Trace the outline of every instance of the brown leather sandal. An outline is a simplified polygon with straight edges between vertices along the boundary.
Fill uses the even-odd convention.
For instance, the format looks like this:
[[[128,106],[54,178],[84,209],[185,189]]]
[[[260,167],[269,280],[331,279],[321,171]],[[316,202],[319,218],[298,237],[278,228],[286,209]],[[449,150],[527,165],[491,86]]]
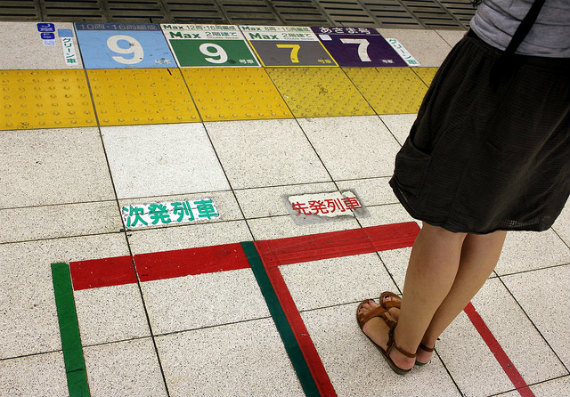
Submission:
[[[388,309],[393,308],[400,308],[402,300],[401,297],[394,293],[389,291],[385,291],[383,292],[382,292],[379,299],[380,303],[381,306],[388,310]]]
[[[382,354],[388,364],[393,371],[400,375],[405,375],[412,369],[403,369],[397,366],[390,357],[390,353],[394,348],[404,355],[410,358],[414,358],[417,356],[400,348],[395,341],[394,336],[394,331],[397,324],[386,308],[379,306],[364,315],[358,315],[363,304],[373,301],[372,299],[366,299],[359,304],[356,313],[357,322],[361,330],[366,336]],[[378,345],[369,337],[364,333],[363,329],[364,323],[375,317],[379,317],[383,319],[390,329],[389,332],[389,337],[387,345],[387,349],[384,349]]]
[[[435,347],[434,348],[430,348],[426,346],[422,343],[421,342],[418,348],[430,353],[433,352]],[[422,366],[423,366],[429,363],[424,363],[416,360],[415,365]]]

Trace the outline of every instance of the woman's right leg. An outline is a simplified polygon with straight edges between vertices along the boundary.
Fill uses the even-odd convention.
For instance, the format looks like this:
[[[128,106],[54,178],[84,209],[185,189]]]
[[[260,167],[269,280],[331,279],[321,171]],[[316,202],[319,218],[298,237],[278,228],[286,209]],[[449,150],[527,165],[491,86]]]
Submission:
[[[442,228],[424,223],[422,228],[413,246],[406,275],[403,300],[397,326],[395,330],[395,341],[400,348],[411,353],[416,351],[436,311],[446,297],[452,286],[458,270],[461,255],[462,247],[466,234],[453,233]],[[378,318],[373,318],[364,325],[363,330],[376,344],[386,349],[388,340],[388,327],[384,321]],[[413,367],[415,360],[408,357],[396,350],[392,350],[390,356],[397,366],[403,369]],[[366,303],[361,306],[361,314],[365,314],[377,307],[378,303]]]
[[[497,264],[506,236],[506,231],[499,231],[484,235],[468,235],[463,242],[458,272],[451,288],[448,294],[435,313],[427,330],[422,340],[423,344],[428,347],[433,347],[438,337],[460,313],[481,288]],[[421,362],[428,362],[432,353],[419,349],[417,359]]]

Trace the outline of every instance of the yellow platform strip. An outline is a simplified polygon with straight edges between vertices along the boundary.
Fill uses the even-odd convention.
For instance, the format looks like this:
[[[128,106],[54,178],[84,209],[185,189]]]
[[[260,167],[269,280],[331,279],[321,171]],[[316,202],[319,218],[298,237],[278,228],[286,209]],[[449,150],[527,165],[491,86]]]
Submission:
[[[88,76],[94,99],[98,118],[101,126],[197,122],[201,121],[190,94],[179,69],[112,69],[88,70]]]
[[[0,103],[0,130],[47,128],[68,127],[96,126],[96,121],[84,71],[80,70],[6,70],[0,72],[0,86],[1,90]]]
[[[181,70],[195,101],[203,121],[241,120],[258,119],[293,118],[293,116],[269,77],[263,68],[189,68]]]
[[[422,79],[422,80],[428,87],[430,86],[439,68],[435,67],[415,67],[411,69]]]
[[[395,67],[393,68],[384,67],[382,68],[346,68],[344,69],[354,84],[379,115],[392,114],[404,114],[417,113],[422,100],[427,90],[426,86],[423,82],[411,69]]]
[[[368,115],[375,115],[373,110],[340,68],[266,68],[267,72],[292,111],[295,117],[322,117]]]

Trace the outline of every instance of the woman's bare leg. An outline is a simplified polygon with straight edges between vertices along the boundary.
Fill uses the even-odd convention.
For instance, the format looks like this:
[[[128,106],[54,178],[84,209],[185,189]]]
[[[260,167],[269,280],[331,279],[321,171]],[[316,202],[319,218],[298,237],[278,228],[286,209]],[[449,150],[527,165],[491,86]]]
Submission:
[[[467,234],[453,233],[442,228],[424,224],[413,246],[408,267],[404,289],[404,297],[395,334],[395,339],[399,347],[411,353],[415,352],[433,318],[436,311],[450,290],[456,275],[461,255],[461,247]],[[388,339],[387,328],[381,319],[375,318],[366,323],[362,330],[376,343],[385,349]],[[391,356],[396,365],[404,369],[410,368],[414,365],[415,361],[392,349]],[[377,304],[367,304],[362,307],[364,313],[374,308]]]
[[[423,344],[428,347],[433,347],[438,337],[461,312],[483,285],[497,264],[506,235],[506,230],[483,235],[468,235],[463,244],[459,269],[450,291],[437,310],[422,340]],[[432,354],[420,349],[417,358],[419,362],[428,362]]]
[[[402,305],[397,327],[395,331],[395,339],[398,346],[407,352],[416,352],[434,315],[452,288],[459,266],[463,242],[468,234],[462,233],[454,233],[441,228],[424,223],[412,249],[404,286]],[[397,351],[393,350],[391,356],[395,363],[403,368],[410,368],[416,361],[407,357]]]
[[[502,231],[484,235],[469,235],[462,233],[455,233],[424,223],[412,249],[404,287],[404,295],[395,335],[398,346],[406,351],[415,352],[420,342],[429,347],[433,347],[437,338],[463,309],[482,286],[496,265],[507,233]],[[387,327],[383,321],[377,318],[369,321],[364,328],[364,332],[385,349],[388,340]],[[390,356],[396,364],[403,369],[410,368],[414,365],[414,360],[403,355],[394,349]],[[422,362],[428,362],[432,354],[419,349],[417,359]],[[369,311],[378,305],[372,303],[363,306],[362,311]]]

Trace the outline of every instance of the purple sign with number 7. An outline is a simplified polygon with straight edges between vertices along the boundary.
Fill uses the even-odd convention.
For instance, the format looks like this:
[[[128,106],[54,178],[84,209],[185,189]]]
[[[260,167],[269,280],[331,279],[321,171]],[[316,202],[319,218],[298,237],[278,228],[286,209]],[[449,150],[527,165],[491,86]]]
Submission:
[[[407,64],[376,29],[370,28],[330,27],[313,27],[312,30],[317,36],[328,51],[340,66],[369,67],[398,67],[407,66]]]

